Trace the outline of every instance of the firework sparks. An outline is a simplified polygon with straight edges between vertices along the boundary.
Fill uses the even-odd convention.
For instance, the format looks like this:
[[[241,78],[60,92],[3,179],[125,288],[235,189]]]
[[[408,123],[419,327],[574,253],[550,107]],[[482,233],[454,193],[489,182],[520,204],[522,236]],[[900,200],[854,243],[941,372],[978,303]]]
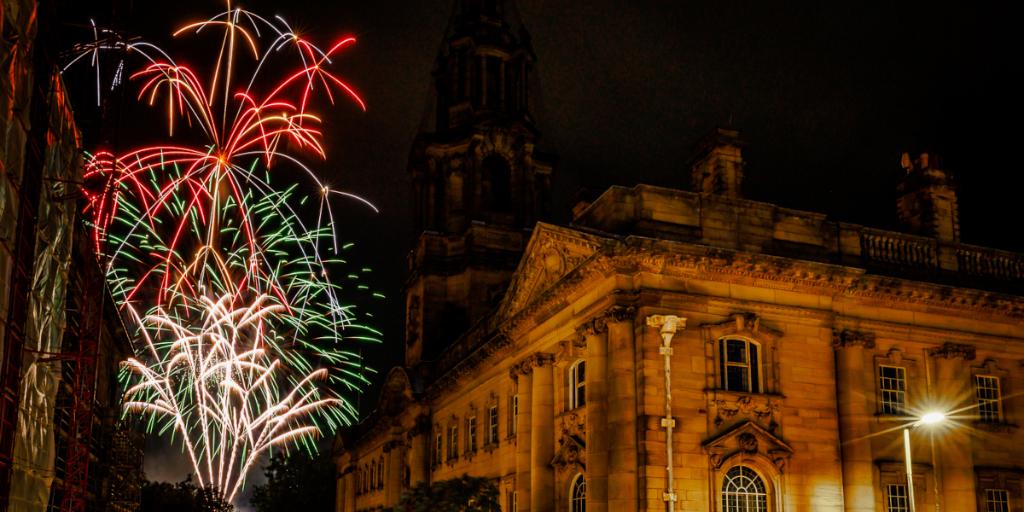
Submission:
[[[310,110],[318,95],[333,105],[339,91],[365,111],[365,104],[353,87],[329,70],[335,56],[356,41],[349,36],[323,50],[296,34],[282,18],[267,19],[227,3],[224,13],[177,29],[174,36],[219,31],[220,44],[208,83],[198,71],[178,63],[161,49],[140,40],[103,41],[103,31],[94,27],[94,42],[77,48],[69,65],[88,57],[98,71],[99,51],[112,48],[142,56],[143,65],[129,77],[139,85],[138,100],[166,112],[168,137],[182,127],[203,140],[202,144],[156,144],[118,154],[98,150],[88,161],[85,174],[95,246],[106,259],[108,282],[127,319],[137,328],[136,356],[125,363],[126,411],[146,417],[151,429],[171,434],[183,447],[201,484],[218,489],[231,500],[243,487],[246,473],[263,453],[275,447],[302,443],[357,418],[348,396],[366,385],[366,370],[351,343],[377,339],[377,332],[356,322],[351,308],[341,300],[342,287],[331,280],[328,268],[341,262],[330,201],[334,198],[354,199],[375,209],[365,198],[327,187],[301,157],[325,158],[321,118]],[[315,220],[303,216],[308,199],[278,166],[298,171],[314,187],[318,210]],[[287,73],[268,77],[270,56],[293,56],[299,65]],[[249,54],[253,70],[248,79],[236,79],[244,64],[236,53]]]

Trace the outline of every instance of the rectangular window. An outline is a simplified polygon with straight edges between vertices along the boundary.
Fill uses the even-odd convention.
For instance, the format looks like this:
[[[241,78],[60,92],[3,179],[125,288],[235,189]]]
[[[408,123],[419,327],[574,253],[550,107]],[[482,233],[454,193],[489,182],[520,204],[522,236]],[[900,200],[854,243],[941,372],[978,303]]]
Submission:
[[[976,393],[978,405],[978,413],[981,421],[991,423],[997,423],[1001,421],[1001,396],[1000,381],[998,377],[985,375],[975,375]]]
[[[487,442],[490,444],[498,444],[498,424],[499,420],[498,413],[498,405],[490,405],[488,412],[488,437]]]
[[[903,415],[905,410],[906,400],[906,390],[905,369],[902,367],[879,365],[879,411],[881,414],[896,415]]]
[[[759,345],[744,339],[724,339],[719,344],[719,355],[721,363],[722,383],[725,390],[754,393],[761,393]]]
[[[519,406],[519,398],[518,394],[511,396],[511,404],[510,425],[509,430],[510,436],[516,436],[518,428]]]
[[[443,437],[441,433],[437,433],[435,437],[435,441],[433,462],[434,466],[438,466],[442,463],[443,449]]]
[[[1009,499],[1009,494],[1007,490],[1001,489],[985,489],[985,498],[986,508],[985,512],[1010,512]]]
[[[471,452],[475,452],[477,447],[477,437],[476,432],[477,430],[476,419],[475,415],[467,420],[467,451]]]
[[[886,498],[887,502],[886,512],[909,512],[909,503],[906,486],[902,484],[890,484],[886,486],[887,496]]]
[[[450,425],[448,431],[448,447],[447,460],[455,460],[458,456],[457,443],[458,445],[458,429],[457,425]]]

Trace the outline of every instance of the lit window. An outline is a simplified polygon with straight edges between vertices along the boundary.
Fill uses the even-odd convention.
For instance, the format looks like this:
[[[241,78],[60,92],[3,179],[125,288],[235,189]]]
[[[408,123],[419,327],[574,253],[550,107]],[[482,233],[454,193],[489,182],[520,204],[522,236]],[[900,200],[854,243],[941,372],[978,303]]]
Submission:
[[[909,500],[906,486],[902,484],[890,484],[886,486],[886,505],[886,512],[909,512]]]
[[[985,489],[986,512],[1010,512],[1009,501],[1009,494],[1007,490],[1001,489]]]
[[[761,392],[759,345],[746,339],[733,338],[722,340],[719,345],[721,366],[721,375],[723,388],[730,391],[757,393]]]
[[[572,482],[570,492],[570,508],[572,512],[586,512],[586,485],[584,477],[582,474],[577,474]]]
[[[722,512],[767,512],[767,492],[763,481],[759,475],[751,469],[744,466],[735,466],[726,473],[722,489]]]
[[[475,452],[477,445],[477,437],[476,432],[477,428],[476,421],[476,416],[470,417],[467,421],[467,450],[470,452]]]
[[[1001,395],[1000,382],[998,377],[985,375],[975,375],[976,395],[978,403],[978,413],[981,421],[991,423],[997,423],[1001,421]]]
[[[494,444],[498,443],[498,424],[499,420],[498,415],[498,405],[491,405],[488,410],[488,437],[487,442],[490,444]]]
[[[906,389],[905,370],[903,367],[899,367],[879,365],[879,386],[880,414],[903,415],[905,410]]]
[[[458,445],[458,429],[457,425],[450,425],[448,431],[448,447],[447,460],[455,460],[458,456],[457,443]]]
[[[573,364],[570,370],[569,403],[569,409],[574,409],[585,405],[585,360],[580,360]]]

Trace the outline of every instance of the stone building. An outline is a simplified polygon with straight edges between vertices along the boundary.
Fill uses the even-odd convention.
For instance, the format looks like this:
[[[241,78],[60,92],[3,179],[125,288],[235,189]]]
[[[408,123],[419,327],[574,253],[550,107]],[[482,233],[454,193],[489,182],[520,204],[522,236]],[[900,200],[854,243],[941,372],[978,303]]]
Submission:
[[[56,63],[57,5],[53,1],[1,0],[0,5],[0,165],[0,511],[89,510],[137,510],[142,451],[139,436],[120,421],[121,392],[117,377],[119,363],[132,352],[113,301],[104,285],[104,278],[80,215],[84,201],[79,191],[82,180],[81,141],[68,95]]]
[[[528,114],[525,81],[533,60],[525,32],[515,33],[497,1],[459,1],[435,68],[438,110],[436,132],[419,137],[410,159],[422,232],[410,256],[405,364],[388,372],[378,407],[359,427],[342,438],[338,459],[337,511],[380,510],[394,505],[409,487],[469,474],[494,479],[506,512],[663,510],[738,511],[908,511],[910,494],[904,464],[903,427],[910,427],[914,496],[918,510],[1007,511],[1024,509],[1024,399],[1024,256],[960,243],[956,191],[949,174],[934,155],[906,155],[896,210],[907,232],[885,231],[743,198],[743,144],[732,130],[717,130],[703,141],[690,164],[691,192],[651,186],[612,187],[592,202],[578,205],[568,226],[543,222],[551,167],[535,149],[538,135]],[[950,415],[942,424],[914,427],[918,417],[932,410]]]

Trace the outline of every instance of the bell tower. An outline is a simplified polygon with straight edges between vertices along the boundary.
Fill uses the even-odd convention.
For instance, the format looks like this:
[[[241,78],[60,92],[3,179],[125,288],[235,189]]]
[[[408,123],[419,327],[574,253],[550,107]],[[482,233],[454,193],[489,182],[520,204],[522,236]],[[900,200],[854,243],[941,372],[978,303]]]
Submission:
[[[535,60],[526,31],[511,20],[503,0],[457,0],[436,60],[433,75],[435,105],[431,131],[422,131],[413,143],[408,166],[412,179],[417,240],[409,256],[409,279],[407,283],[406,366],[432,359],[493,308],[506,288],[534,223],[548,217],[552,160],[535,149],[540,136],[529,111],[528,78]]]

